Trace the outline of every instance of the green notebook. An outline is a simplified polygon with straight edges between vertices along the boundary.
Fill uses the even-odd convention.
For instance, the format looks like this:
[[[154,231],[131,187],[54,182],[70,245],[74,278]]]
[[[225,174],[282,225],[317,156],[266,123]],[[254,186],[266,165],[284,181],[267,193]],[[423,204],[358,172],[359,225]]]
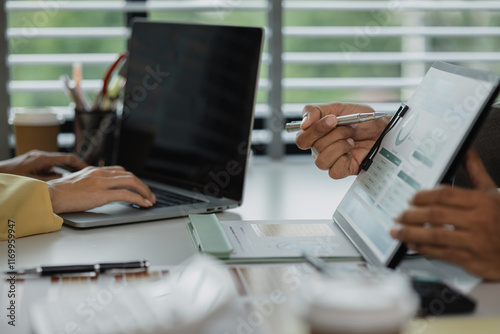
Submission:
[[[188,231],[189,231],[196,248],[202,253],[210,254],[220,259],[228,259],[233,249],[232,245],[223,230],[215,214],[194,214],[189,215],[190,221],[187,225]]]

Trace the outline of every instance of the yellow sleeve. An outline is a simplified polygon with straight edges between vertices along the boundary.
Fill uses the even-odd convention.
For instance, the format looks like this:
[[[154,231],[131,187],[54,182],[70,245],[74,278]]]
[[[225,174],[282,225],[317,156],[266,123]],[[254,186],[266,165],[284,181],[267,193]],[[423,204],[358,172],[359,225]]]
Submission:
[[[0,174],[0,241],[4,241],[11,237],[19,238],[35,234],[51,232],[60,229],[63,221],[60,217],[54,214],[52,210],[52,206],[47,186],[45,182],[30,178],[7,174]]]

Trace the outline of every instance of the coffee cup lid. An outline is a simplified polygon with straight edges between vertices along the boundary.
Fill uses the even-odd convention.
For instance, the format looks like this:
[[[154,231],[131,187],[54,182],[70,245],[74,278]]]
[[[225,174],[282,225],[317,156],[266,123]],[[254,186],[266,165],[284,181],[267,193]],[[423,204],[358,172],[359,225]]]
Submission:
[[[45,108],[43,109],[23,109],[11,112],[9,119],[9,124],[17,126],[44,126],[59,125],[63,123],[64,119],[62,116],[55,113],[49,108]]]

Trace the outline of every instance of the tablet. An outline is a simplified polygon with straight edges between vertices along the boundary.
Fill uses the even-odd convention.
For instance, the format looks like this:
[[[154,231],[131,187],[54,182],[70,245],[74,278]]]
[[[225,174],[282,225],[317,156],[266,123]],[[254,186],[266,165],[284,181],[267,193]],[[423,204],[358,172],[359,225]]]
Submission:
[[[399,118],[395,115],[391,121],[394,125],[379,141],[368,167],[361,171],[335,212],[333,218],[369,263],[379,266],[395,267],[407,251],[405,245],[391,238],[389,231],[394,225],[393,219],[399,216],[408,206],[408,202],[418,190],[430,189],[449,179],[461,162],[499,92],[500,77],[486,72],[464,68],[437,61],[429,70],[416,90],[407,102],[404,115]]]

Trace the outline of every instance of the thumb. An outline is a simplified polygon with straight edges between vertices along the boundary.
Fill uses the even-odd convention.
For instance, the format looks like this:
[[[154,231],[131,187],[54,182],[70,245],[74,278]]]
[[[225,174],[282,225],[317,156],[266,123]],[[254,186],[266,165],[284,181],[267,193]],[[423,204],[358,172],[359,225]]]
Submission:
[[[484,190],[493,188],[496,190],[497,187],[494,182],[491,178],[486,169],[481,161],[479,156],[477,152],[473,147],[467,153],[465,159],[465,166],[471,186],[476,189],[484,189]]]
[[[307,105],[303,108],[302,115],[303,119],[302,120],[301,128],[302,130],[306,130],[308,128],[322,117],[322,113],[320,108],[316,105]]]

